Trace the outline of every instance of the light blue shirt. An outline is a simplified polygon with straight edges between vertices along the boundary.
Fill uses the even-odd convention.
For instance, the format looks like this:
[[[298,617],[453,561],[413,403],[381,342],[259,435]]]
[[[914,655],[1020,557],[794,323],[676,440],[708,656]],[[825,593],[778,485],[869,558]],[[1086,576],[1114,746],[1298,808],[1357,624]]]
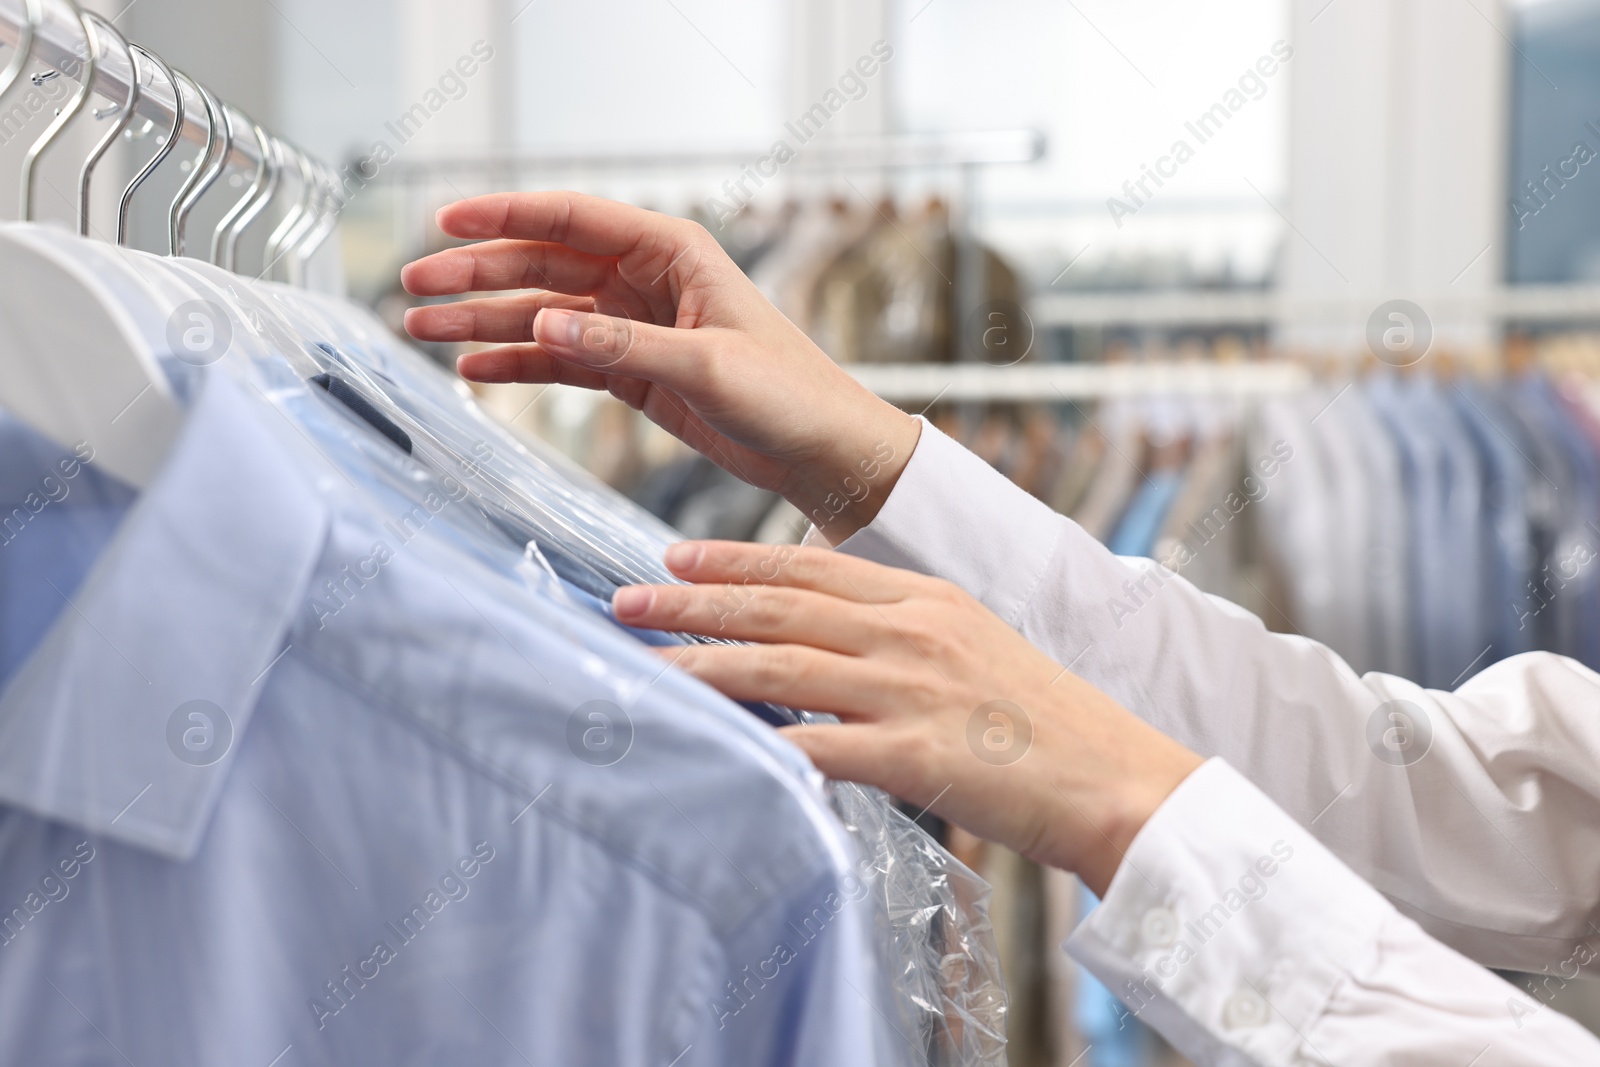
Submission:
[[[1482,477],[1473,447],[1449,406],[1434,394],[1427,383],[1403,382],[1392,376],[1376,376],[1365,382],[1364,393],[1398,447],[1409,511],[1407,522],[1412,541],[1408,547],[1416,681],[1431,688],[1451,689],[1479,669],[1493,652],[1483,589],[1486,569],[1479,512]]]
[[[1600,669],[1600,578],[1591,560],[1600,544],[1600,467],[1591,444],[1563,408],[1548,379],[1533,374],[1511,381],[1505,393],[1509,405],[1528,437],[1542,507],[1537,508],[1536,543],[1542,557],[1537,560],[1529,589],[1519,606],[1543,623],[1552,649]]]
[[[1181,470],[1158,470],[1147,476],[1119,522],[1108,546],[1113,553],[1124,556],[1148,556],[1153,553],[1161,525],[1183,485],[1184,474]]]
[[[183,433],[154,485],[136,499],[80,461],[73,475],[14,422],[0,425],[0,514],[31,513],[0,549],[0,686],[0,1064],[299,1065],[304,1064],[817,1065],[890,1063],[907,1052],[872,958],[869,890],[805,760],[758,722],[605,624],[519,581],[521,553],[468,552],[449,525],[450,498],[418,515],[348,475],[356,467],[243,385],[216,367],[199,379]],[[68,488],[32,513],[25,493],[49,476]]]
[[[1525,606],[1536,559],[1528,508],[1530,470],[1526,448],[1513,418],[1504,411],[1499,393],[1470,380],[1451,384],[1450,397],[1478,451],[1485,476],[1482,518],[1490,583],[1488,589],[1490,634],[1495,646],[1482,665],[1537,648],[1535,611]]]

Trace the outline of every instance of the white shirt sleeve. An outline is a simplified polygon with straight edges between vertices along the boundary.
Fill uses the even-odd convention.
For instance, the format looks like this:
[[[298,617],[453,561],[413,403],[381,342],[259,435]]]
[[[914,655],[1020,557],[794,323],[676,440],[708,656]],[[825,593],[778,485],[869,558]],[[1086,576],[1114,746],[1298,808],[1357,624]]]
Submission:
[[[1117,558],[1073,523],[1040,503],[927,423],[916,450],[875,521],[838,546],[843,552],[949,579],[979,599],[1040,648],[1184,745],[1205,756],[1220,756],[1426,932],[1483,965],[1540,973],[1564,967],[1600,971],[1600,676],[1571,660],[1544,652],[1497,662],[1454,692],[1427,690],[1398,677],[1373,673],[1360,678],[1330,649],[1301,637],[1272,633],[1247,611],[1199,590],[1150,560]]]
[[[1068,951],[1124,1000],[1128,1014],[1141,1017],[1198,1064],[1272,1065],[1387,1063],[1496,1067],[1600,1063],[1600,1041],[1573,1022],[1428,936],[1227,764],[1213,758],[1181,784],[1135,838],[1103,900],[1067,941]]]

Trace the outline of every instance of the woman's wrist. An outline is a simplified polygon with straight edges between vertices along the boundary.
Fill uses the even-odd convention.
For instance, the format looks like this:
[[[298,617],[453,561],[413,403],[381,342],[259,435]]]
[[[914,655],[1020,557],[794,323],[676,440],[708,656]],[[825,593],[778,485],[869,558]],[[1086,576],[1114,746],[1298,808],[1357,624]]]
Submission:
[[[1205,762],[1202,758],[1159,734],[1159,743],[1147,762],[1123,774],[1097,782],[1090,792],[1074,799],[1068,791],[1058,788],[1062,802],[1057,817],[1079,825],[1071,836],[1085,845],[1084,850],[1066,862],[1050,863],[1074,871],[1094,894],[1103,897],[1136,837],[1183,781]],[[1090,822],[1092,833],[1081,833],[1081,823]]]
[[[796,463],[792,482],[783,489],[783,496],[834,546],[873,522],[905,469],[920,439],[921,421],[872,396],[859,415],[850,419],[848,432],[829,445],[827,459]]]

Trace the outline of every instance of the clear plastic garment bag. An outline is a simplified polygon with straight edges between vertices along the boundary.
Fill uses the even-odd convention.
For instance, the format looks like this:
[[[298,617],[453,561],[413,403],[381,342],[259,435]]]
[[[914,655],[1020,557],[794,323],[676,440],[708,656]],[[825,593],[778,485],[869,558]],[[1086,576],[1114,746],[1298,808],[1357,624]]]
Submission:
[[[527,556],[552,575],[605,601],[618,584],[675,582],[660,561],[675,532],[555,452],[514,437],[480,410],[461,385],[386,330],[371,313],[331,298],[276,284],[249,283],[207,264],[140,256],[141,269],[187,278],[202,297],[228,309],[232,329],[253,335],[270,357],[284,359],[306,380],[335,375],[408,437],[413,458],[467,486],[488,522],[526,546]],[[988,887],[897,809],[880,790],[837,781],[828,786],[835,809],[875,871],[882,961],[893,977],[908,1027],[915,1028],[934,1062],[956,1064],[1003,1063],[1005,992],[986,908]],[[764,705],[751,709],[775,724],[824,720],[811,713]]]

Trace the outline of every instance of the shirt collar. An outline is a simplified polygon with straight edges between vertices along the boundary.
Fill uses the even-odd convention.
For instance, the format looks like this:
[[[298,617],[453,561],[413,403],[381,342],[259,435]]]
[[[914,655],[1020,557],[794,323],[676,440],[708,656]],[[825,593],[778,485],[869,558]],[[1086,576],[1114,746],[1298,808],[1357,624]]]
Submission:
[[[250,395],[223,370],[209,369],[165,465],[128,513],[113,539],[38,647],[0,693],[0,802],[178,860],[196,852],[251,715],[265,687],[325,541],[329,513],[264,401]]]

